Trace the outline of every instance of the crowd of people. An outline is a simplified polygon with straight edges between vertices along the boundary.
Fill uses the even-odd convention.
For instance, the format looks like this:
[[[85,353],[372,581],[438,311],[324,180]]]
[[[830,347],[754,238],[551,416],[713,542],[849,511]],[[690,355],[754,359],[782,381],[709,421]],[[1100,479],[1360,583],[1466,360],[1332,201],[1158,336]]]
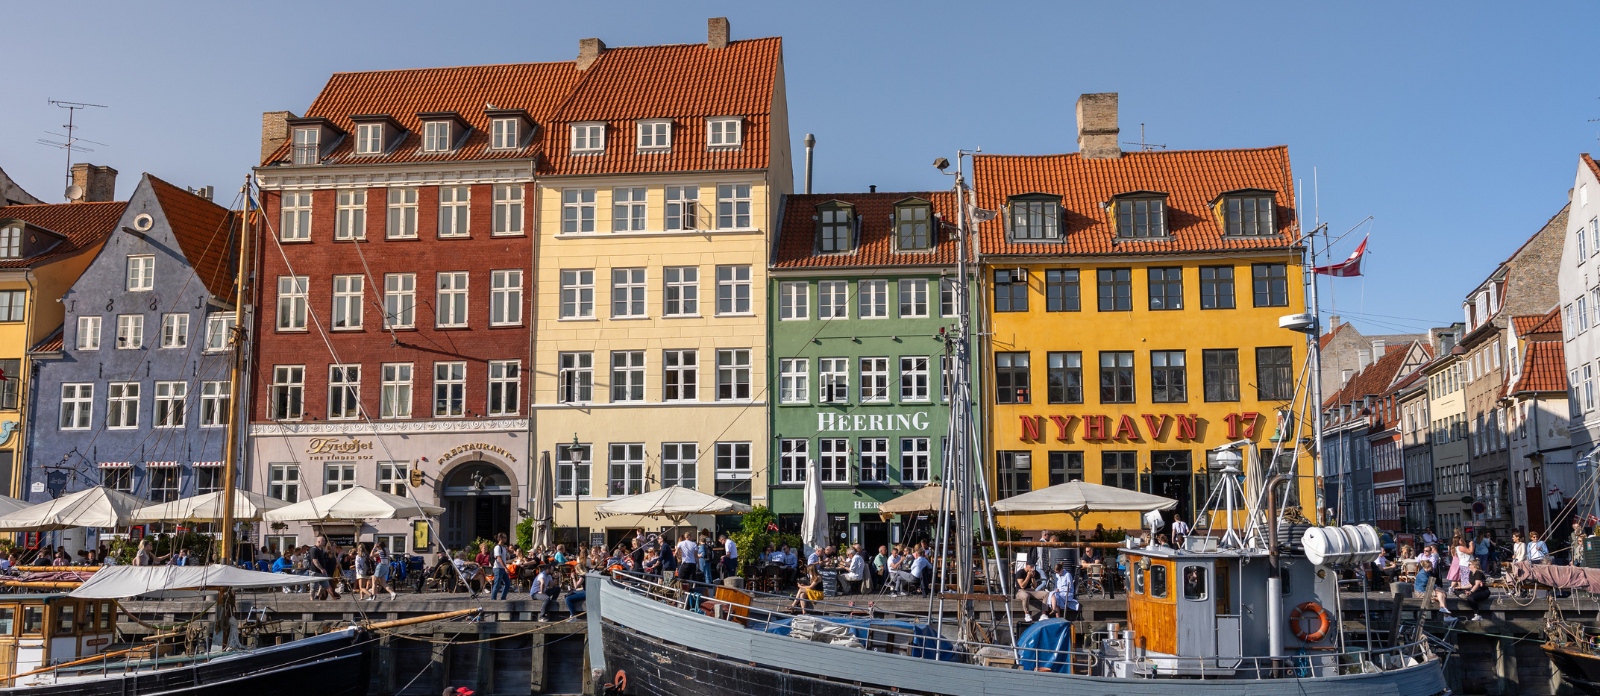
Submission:
[[[1373,563],[1368,577],[1373,586],[1380,588],[1409,577],[1418,596],[1431,592],[1444,614],[1451,616],[1445,600],[1453,594],[1473,612],[1472,620],[1480,620],[1479,612],[1491,598],[1489,575],[1500,565],[1497,545],[1488,531],[1480,531],[1476,536],[1457,531],[1448,542],[1443,542],[1430,527],[1421,536],[1420,552],[1410,544],[1399,544],[1394,552],[1389,551],[1394,542],[1388,540]],[[1511,563],[1524,562],[1549,565],[1559,560],[1536,530],[1525,535],[1519,531],[1513,533],[1509,553]],[[1581,524],[1574,524],[1572,548],[1581,548],[1581,541],[1585,534]]]

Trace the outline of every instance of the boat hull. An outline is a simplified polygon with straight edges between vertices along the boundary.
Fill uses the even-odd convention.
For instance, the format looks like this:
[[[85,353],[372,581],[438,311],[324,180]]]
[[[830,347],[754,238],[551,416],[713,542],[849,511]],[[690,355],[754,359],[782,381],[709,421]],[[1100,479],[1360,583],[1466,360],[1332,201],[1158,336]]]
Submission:
[[[1591,654],[1546,644],[1544,650],[1564,680],[1581,692],[1593,696],[1600,696],[1600,655]]]

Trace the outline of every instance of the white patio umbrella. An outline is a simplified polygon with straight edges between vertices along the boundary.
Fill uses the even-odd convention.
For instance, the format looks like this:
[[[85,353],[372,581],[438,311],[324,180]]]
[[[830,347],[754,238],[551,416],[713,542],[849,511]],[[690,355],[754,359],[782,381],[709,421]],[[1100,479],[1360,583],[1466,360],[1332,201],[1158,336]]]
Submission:
[[[5,496],[0,496],[0,515],[7,515],[30,506],[34,505],[25,501]]]
[[[148,501],[102,486],[87,489],[0,516],[0,531],[49,531],[82,527],[105,528],[131,525],[133,512],[147,505]]]
[[[945,492],[942,486],[933,482],[915,491],[879,504],[879,513],[890,514],[904,514],[935,513],[939,512]],[[974,501],[974,513],[981,509],[976,501]]]
[[[653,491],[629,496],[597,505],[594,510],[602,517],[621,515],[635,515],[647,517],[667,517],[680,526],[686,516],[700,514],[720,515],[727,514],[741,514],[750,512],[752,508],[748,505],[724,498],[679,486],[670,486]]]
[[[316,521],[353,521],[379,519],[401,519],[434,516],[445,512],[443,507],[423,504],[410,498],[386,493],[358,486],[307,500],[263,513],[262,519],[268,522]]]
[[[802,543],[814,549],[825,547],[828,536],[828,525],[826,503],[820,481],[820,468],[816,460],[807,460],[807,477],[803,492],[803,518],[801,532]]]
[[[550,455],[547,451],[541,454],[534,481],[534,487],[530,510],[533,521],[532,543],[538,546],[551,547],[554,543],[554,491]]]
[[[1148,512],[1154,510],[1167,510],[1178,505],[1176,500],[1135,491],[1079,481],[1070,482],[1028,492],[996,502],[993,507],[997,512],[1062,512],[1073,515],[1081,538],[1081,517],[1089,512],[1120,511]]]
[[[221,521],[224,498],[221,491],[146,506],[133,512],[134,523],[178,521],[199,522]],[[265,511],[287,507],[289,503],[260,493],[235,490],[234,495],[234,516],[236,521],[260,521]]]

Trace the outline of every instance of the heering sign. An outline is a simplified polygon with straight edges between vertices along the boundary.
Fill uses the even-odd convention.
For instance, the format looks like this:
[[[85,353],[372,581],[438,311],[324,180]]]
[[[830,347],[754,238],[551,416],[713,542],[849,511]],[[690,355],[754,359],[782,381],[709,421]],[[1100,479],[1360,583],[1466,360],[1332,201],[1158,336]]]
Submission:
[[[874,432],[920,430],[926,431],[931,424],[926,411],[909,414],[840,414],[825,412],[817,412],[817,431],[822,432]]]
[[[334,438],[311,438],[306,445],[306,454],[311,461],[331,460],[343,461],[354,460],[368,460],[373,459],[373,455],[368,454],[364,455],[360,452],[371,450],[374,446],[372,442],[355,439],[345,440]]]

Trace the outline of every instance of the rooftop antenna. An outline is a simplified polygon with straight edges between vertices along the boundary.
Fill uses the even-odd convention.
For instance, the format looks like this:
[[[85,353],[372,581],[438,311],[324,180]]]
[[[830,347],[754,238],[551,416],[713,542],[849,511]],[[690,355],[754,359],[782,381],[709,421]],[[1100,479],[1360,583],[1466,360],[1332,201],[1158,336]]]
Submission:
[[[1138,145],[1141,151],[1146,152],[1150,151],[1154,148],[1159,148],[1166,149],[1168,146],[1164,144],[1152,144],[1146,142],[1145,133],[1145,124],[1141,122],[1140,127],[1141,137],[1139,143],[1127,142],[1123,142],[1124,145]]]
[[[61,140],[37,139],[37,143],[66,151],[67,163],[66,173],[67,185],[65,197],[68,202],[81,198],[85,193],[82,188],[74,185],[72,181],[72,152],[93,152],[93,149],[82,147],[77,143],[86,142],[104,146],[107,144],[76,137],[75,114],[76,110],[91,108],[108,108],[104,105],[58,100],[47,100],[47,103],[69,110],[69,122],[63,126],[66,136]],[[57,134],[46,132],[53,136]]]

